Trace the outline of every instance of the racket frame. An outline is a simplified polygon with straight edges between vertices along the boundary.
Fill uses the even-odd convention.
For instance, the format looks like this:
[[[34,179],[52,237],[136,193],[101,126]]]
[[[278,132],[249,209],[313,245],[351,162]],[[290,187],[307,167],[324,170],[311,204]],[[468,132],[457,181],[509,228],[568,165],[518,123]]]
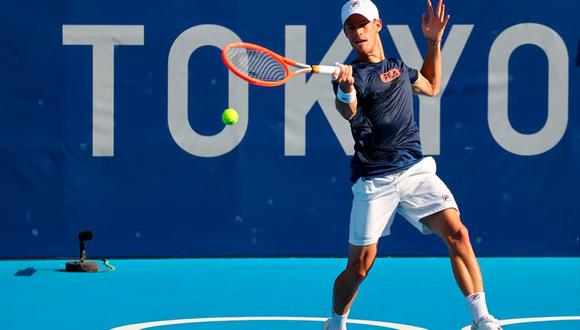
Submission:
[[[226,45],[222,51],[222,60],[225,66],[229,69],[236,75],[252,84],[267,87],[273,87],[283,85],[290,79],[299,74],[311,73],[315,73],[331,75],[339,70],[337,66],[310,65],[298,62],[284,57],[270,50],[255,44],[243,42],[237,42]],[[243,48],[260,52],[265,54],[273,58],[280,63],[285,71],[286,75],[284,79],[277,81],[266,81],[254,78],[251,77],[241,71],[232,64],[227,55],[227,52],[232,48]],[[295,71],[291,71],[289,67],[291,66],[299,69]]]

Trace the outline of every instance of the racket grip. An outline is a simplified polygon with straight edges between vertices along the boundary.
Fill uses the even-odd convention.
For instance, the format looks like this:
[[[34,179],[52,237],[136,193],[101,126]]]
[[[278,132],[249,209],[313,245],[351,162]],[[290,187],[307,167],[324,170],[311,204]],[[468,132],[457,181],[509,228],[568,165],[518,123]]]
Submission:
[[[312,72],[315,73],[331,75],[335,73],[337,74],[340,72],[340,68],[337,66],[314,65],[312,65],[312,66]]]

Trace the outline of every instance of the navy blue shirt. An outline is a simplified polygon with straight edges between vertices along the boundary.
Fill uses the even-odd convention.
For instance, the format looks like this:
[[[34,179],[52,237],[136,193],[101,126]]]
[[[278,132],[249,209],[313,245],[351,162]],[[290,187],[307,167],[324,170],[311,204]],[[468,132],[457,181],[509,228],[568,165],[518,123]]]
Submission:
[[[389,58],[377,63],[361,62],[356,61],[351,64],[353,68],[354,86],[357,93],[357,111],[355,115],[350,121],[352,135],[355,143],[355,153],[351,161],[351,181],[355,182],[361,177],[367,178],[380,176],[401,171],[415,164],[423,157],[418,129],[413,114],[413,102],[412,85],[418,78],[418,71],[408,67],[400,59]],[[335,94],[339,85],[333,80]]]

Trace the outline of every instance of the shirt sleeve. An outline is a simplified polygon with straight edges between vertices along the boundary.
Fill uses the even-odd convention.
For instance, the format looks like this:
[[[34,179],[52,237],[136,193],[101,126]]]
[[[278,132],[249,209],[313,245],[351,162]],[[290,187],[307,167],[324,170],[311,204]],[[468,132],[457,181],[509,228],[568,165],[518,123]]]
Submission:
[[[405,64],[403,64],[407,70],[407,71],[409,74],[409,80],[411,83],[412,84],[419,79],[419,72],[416,70],[410,67],[409,67]]]
[[[408,73],[409,79],[412,85],[418,78],[418,71],[415,69],[409,67],[405,64],[403,62],[403,64],[405,68]]]

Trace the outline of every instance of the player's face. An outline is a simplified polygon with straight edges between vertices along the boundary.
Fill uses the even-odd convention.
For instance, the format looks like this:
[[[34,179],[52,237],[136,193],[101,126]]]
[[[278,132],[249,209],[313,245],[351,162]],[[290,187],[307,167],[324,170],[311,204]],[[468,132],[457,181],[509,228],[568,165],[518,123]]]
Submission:
[[[369,55],[375,51],[377,46],[378,33],[380,30],[383,23],[379,20],[370,21],[363,16],[358,14],[353,14],[346,20],[343,28],[346,36],[354,50],[359,54]]]

